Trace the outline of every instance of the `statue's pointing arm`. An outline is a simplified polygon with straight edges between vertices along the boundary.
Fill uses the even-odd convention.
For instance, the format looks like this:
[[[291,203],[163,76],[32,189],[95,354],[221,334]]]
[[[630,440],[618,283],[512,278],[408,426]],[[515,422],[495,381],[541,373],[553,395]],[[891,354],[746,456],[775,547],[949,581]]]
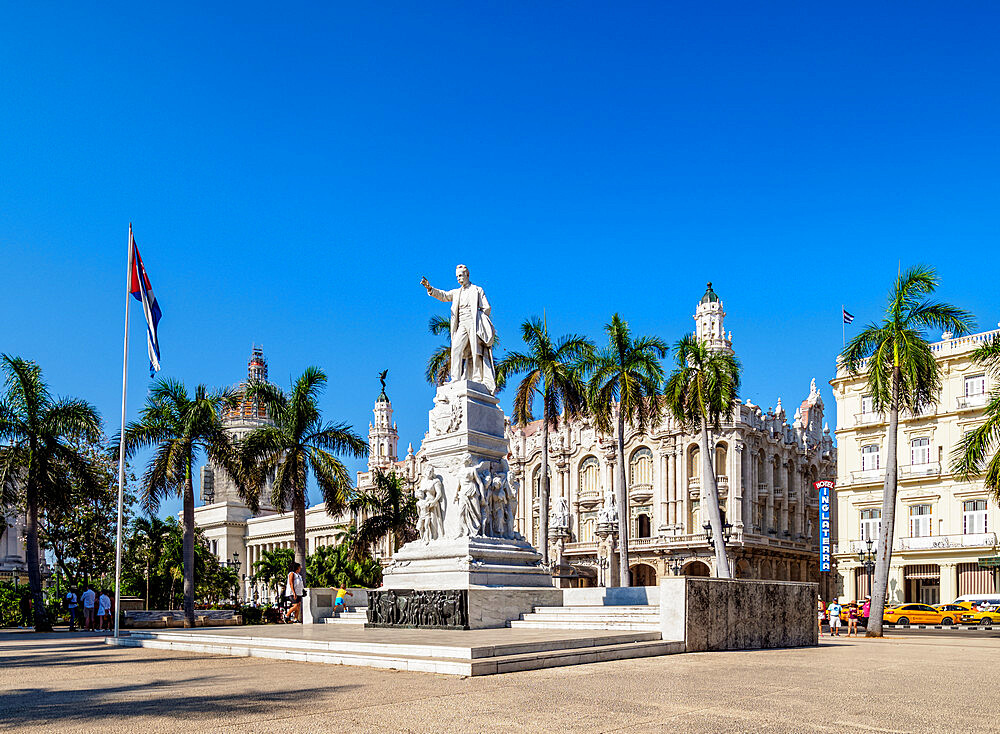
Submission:
[[[437,289],[430,285],[426,278],[422,278],[420,283],[427,291],[428,295],[440,301],[449,303],[453,300],[450,292]]]

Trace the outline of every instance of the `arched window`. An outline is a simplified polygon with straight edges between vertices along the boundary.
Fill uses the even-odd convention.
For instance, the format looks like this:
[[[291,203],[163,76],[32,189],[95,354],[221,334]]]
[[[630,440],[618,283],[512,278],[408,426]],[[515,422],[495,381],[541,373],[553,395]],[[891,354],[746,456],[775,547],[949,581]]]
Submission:
[[[700,448],[696,445],[692,445],[688,451],[688,476],[691,478],[699,478],[701,474]]]
[[[386,447],[384,443],[380,443],[379,450],[379,456],[384,457],[386,453]]]
[[[912,439],[910,443],[911,451],[911,465],[917,465],[926,464],[930,463],[931,459],[930,438],[925,436]]]
[[[715,464],[715,472],[717,476],[728,476],[727,464],[728,454],[726,443],[719,442],[716,447]]]
[[[643,447],[633,453],[630,464],[630,483],[632,486],[643,485],[651,486],[653,482],[653,456],[650,449]]]
[[[579,525],[579,531],[578,542],[594,542],[595,520],[591,517],[581,521]]]
[[[579,485],[581,494],[599,494],[600,489],[599,484],[599,463],[596,457],[591,456],[584,459],[579,468]]]

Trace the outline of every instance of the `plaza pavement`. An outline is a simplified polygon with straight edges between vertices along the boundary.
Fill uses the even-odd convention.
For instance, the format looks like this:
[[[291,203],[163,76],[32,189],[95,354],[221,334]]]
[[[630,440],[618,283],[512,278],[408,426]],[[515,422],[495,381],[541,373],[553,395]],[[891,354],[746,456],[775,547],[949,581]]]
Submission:
[[[30,732],[320,732],[734,732],[997,732],[1000,632],[982,635],[900,635],[881,640],[822,638],[820,647],[766,651],[687,654],[470,678],[249,658],[238,658],[105,646],[100,638],[83,634],[0,631],[0,731]]]

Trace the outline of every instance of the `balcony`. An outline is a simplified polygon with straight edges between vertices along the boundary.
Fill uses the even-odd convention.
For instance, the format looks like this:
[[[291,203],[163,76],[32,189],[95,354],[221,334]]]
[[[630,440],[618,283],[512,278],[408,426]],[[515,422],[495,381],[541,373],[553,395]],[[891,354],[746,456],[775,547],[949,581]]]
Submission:
[[[986,393],[982,393],[965,396],[960,396],[956,398],[956,408],[959,410],[965,410],[983,407],[988,401],[989,395]]]
[[[692,497],[696,497],[700,491],[701,485],[701,477],[691,477],[688,481],[688,488]],[[729,487],[729,478],[725,475],[718,475],[716,478],[718,488],[720,495],[724,495],[728,493]]]
[[[873,425],[886,422],[882,414],[873,412],[868,413],[861,413],[855,414],[855,425],[860,426]]]
[[[926,463],[898,466],[900,480],[909,480],[922,478],[939,476],[941,472],[941,467],[940,462],[930,462]]]
[[[775,485],[774,490],[774,498],[780,498],[784,496],[784,489],[780,486]]]
[[[852,484],[875,484],[884,482],[885,470],[881,468],[877,469],[872,469],[856,471],[851,471]]]
[[[635,502],[642,503],[648,502],[653,496],[653,484],[635,484],[629,487],[629,495],[631,500]]]
[[[897,550],[929,550],[971,548],[980,547],[993,547],[997,542],[996,534],[991,532],[978,534],[958,534],[918,537],[900,537],[895,544]]]
[[[765,482],[758,482],[758,493],[763,495],[769,493],[770,489],[769,485]]]

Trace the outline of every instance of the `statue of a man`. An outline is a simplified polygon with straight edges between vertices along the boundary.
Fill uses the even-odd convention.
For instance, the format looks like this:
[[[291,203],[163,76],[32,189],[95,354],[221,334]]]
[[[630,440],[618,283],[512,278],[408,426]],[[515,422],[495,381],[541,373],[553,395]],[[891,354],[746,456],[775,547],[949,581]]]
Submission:
[[[443,291],[432,287],[426,278],[421,279],[421,285],[425,287],[429,295],[443,302],[451,304],[451,357],[450,380],[468,379],[485,385],[491,392],[495,391],[495,369],[492,351],[495,333],[490,316],[490,306],[482,287],[471,284],[467,267],[461,264],[455,269],[459,288]]]

